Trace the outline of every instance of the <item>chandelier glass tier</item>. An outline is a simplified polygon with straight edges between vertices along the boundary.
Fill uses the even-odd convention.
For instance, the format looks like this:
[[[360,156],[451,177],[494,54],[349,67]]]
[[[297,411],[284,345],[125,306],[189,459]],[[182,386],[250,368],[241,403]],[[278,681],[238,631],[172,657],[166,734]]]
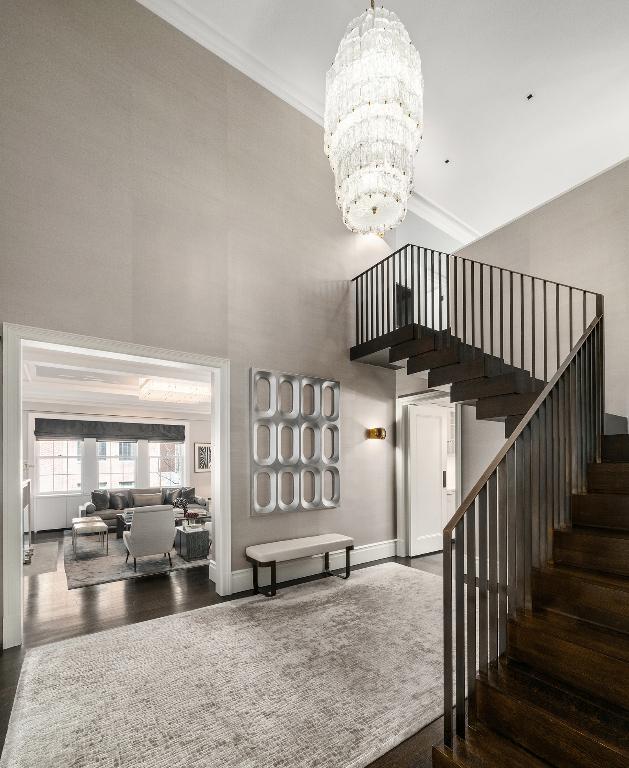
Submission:
[[[420,57],[405,28],[396,14],[382,7],[376,7],[372,6],[350,23],[340,44],[333,64],[326,76],[326,99],[324,121],[324,144],[335,178],[337,203],[347,227],[355,233],[381,233],[400,224],[406,215],[408,198],[412,190],[414,159],[421,140],[423,113],[423,83]]]

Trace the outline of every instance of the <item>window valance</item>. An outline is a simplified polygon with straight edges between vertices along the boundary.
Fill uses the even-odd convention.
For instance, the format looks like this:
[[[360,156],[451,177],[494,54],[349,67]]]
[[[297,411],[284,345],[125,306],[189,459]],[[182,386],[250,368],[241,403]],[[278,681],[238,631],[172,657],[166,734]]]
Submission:
[[[185,426],[181,425],[150,423],[134,423],[61,419],[45,418],[36,418],[34,434],[37,440],[78,440],[88,438],[94,438],[98,440],[112,440],[129,441],[146,440],[154,442],[185,442]]]

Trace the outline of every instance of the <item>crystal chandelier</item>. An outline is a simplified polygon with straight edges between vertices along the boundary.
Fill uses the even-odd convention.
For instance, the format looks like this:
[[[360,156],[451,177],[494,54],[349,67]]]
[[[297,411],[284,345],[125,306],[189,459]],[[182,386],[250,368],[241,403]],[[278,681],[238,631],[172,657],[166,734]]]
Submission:
[[[423,82],[420,57],[406,30],[396,14],[382,7],[375,7],[373,0],[371,7],[350,23],[340,44],[333,64],[326,76],[326,100],[324,122],[324,147],[335,176],[337,204],[342,213],[344,222],[351,231],[362,233],[381,233],[400,224],[406,215],[408,198],[412,189],[414,157],[419,148],[422,130],[423,100]]]

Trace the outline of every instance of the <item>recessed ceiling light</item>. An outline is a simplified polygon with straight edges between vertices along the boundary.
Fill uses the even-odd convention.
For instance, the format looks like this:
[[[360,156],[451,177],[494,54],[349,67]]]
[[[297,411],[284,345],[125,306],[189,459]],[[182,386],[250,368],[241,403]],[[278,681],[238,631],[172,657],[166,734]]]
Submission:
[[[449,159],[445,159],[445,164],[449,164],[450,162],[450,160]]]
[[[526,100],[530,101],[533,97],[534,94],[532,93],[530,93],[526,96]]]

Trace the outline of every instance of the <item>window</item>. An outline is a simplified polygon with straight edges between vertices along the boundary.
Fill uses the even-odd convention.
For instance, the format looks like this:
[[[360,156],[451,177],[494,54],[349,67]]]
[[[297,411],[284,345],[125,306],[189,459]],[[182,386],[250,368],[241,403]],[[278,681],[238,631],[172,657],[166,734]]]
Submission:
[[[149,487],[181,486],[184,482],[184,443],[165,443],[149,442]]]
[[[137,458],[137,443],[128,441],[98,441],[97,446],[98,470],[99,488],[135,487]]]
[[[79,492],[81,488],[81,466],[82,440],[38,440],[36,446],[38,489],[38,493],[66,493]]]

